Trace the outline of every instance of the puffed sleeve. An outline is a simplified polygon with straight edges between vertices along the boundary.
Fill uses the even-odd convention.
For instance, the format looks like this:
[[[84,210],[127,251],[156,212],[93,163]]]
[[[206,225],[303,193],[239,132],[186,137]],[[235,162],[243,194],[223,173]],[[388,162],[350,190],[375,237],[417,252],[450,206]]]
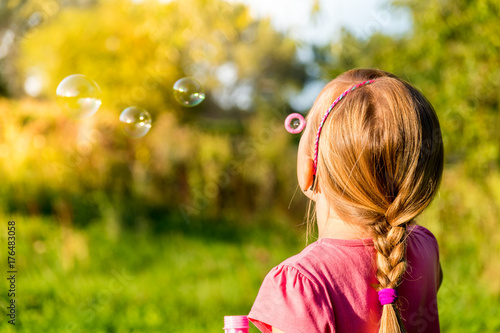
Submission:
[[[426,258],[429,258],[429,267],[425,270],[427,274],[431,274],[431,272],[434,272],[434,280],[436,287],[436,292],[439,289],[443,278],[439,255],[439,248],[437,239],[431,231],[424,227],[416,224],[410,232],[410,236],[412,232],[416,234],[410,238],[412,252],[417,252],[411,256],[416,255]],[[409,254],[406,259],[411,262]]]
[[[288,333],[335,332],[333,310],[327,294],[323,289],[293,267],[285,265],[279,265],[271,270],[265,278],[261,286],[255,301],[248,316],[252,323],[263,333],[272,333],[272,326]]]

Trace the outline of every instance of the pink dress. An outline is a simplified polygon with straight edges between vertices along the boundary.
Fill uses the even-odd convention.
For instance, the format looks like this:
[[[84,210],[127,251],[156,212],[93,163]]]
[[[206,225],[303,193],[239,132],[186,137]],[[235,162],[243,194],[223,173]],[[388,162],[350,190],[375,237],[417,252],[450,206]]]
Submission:
[[[377,283],[375,275],[375,251],[371,239],[346,240],[327,238],[322,238],[306,247],[302,252],[286,260],[271,270],[264,280],[249,315],[249,319],[264,333],[272,332],[272,325],[286,333],[304,333],[323,332],[362,333],[378,332],[382,307],[379,303],[377,293],[371,285]],[[437,292],[441,281],[440,271],[438,245],[432,233],[424,227],[416,225],[408,228],[409,233],[407,249],[408,268],[404,275],[402,284],[398,288],[399,297],[398,304],[408,333],[420,332],[433,333],[440,332],[437,303]]]

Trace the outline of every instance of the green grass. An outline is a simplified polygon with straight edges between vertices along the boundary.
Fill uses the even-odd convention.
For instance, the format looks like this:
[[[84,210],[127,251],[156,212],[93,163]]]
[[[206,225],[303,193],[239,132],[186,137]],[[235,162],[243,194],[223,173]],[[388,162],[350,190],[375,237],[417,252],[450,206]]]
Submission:
[[[264,276],[270,268],[300,249],[299,239],[293,244],[293,230],[286,237],[281,233],[266,236],[256,231],[251,234],[239,233],[230,238],[227,233],[212,233],[210,240],[198,231],[189,233],[189,229],[167,232],[155,235],[150,231],[120,231],[118,236],[110,232],[104,223],[95,222],[87,228],[78,230],[63,228],[48,219],[17,216],[15,220],[17,224],[18,295],[15,300],[19,304],[17,315],[18,331],[29,332],[222,332],[224,315],[248,313]],[[2,332],[14,332],[4,319],[0,327]],[[7,298],[3,292],[0,299],[1,307],[5,309]]]
[[[85,228],[74,228],[44,217],[4,216],[3,221],[14,219],[17,224],[17,290],[17,332],[222,332],[223,316],[248,313],[264,276],[272,267],[299,250],[305,245],[300,235],[304,231],[274,221],[267,226],[237,226],[227,222],[216,225],[212,222],[206,225],[195,221],[184,225],[165,220],[163,228],[121,229],[110,219],[95,220]],[[439,294],[440,321],[443,332],[500,332],[500,276],[498,220],[500,177],[494,176],[481,185],[461,177],[458,171],[447,171],[439,197],[420,219],[420,223],[434,232],[438,239],[445,278]],[[7,302],[6,292],[1,292],[0,305],[3,310],[0,332],[16,332],[6,321],[5,310]],[[4,247],[6,231],[1,231],[0,238]],[[1,257],[3,272],[5,269],[5,257]]]

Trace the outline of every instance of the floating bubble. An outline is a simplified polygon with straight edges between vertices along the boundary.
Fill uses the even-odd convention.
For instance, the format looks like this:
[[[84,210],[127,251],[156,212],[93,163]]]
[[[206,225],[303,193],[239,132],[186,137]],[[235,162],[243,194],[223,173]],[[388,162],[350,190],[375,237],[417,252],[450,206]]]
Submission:
[[[90,117],[95,114],[101,105],[100,90],[97,84],[89,78],[80,74],[74,74],[63,79],[59,84],[56,90],[57,99],[60,106],[73,118],[82,119]]]
[[[286,119],[285,120],[285,127],[288,132],[293,134],[297,134],[301,132],[305,128],[306,124],[306,122],[304,118],[301,114],[297,113],[293,113],[289,115],[288,115]]]
[[[190,77],[186,77],[176,81],[173,87],[175,99],[182,105],[188,107],[192,107],[198,105],[205,99],[205,95],[203,87],[198,81]]]
[[[138,138],[142,137],[148,133],[151,127],[151,117],[147,111],[143,109],[138,107],[133,106],[125,109],[120,115],[119,119],[122,124],[122,129],[126,136],[133,138]]]

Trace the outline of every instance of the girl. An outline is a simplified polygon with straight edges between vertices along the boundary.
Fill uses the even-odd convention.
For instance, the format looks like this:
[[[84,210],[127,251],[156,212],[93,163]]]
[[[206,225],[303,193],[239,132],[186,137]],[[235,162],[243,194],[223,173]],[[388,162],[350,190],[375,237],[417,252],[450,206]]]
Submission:
[[[442,280],[437,241],[431,232],[415,223],[415,219],[431,202],[438,188],[443,170],[443,148],[439,123],[434,109],[424,96],[408,83],[387,72],[369,69],[356,69],[344,73],[326,85],[315,102],[307,117],[307,124],[299,144],[297,170],[299,184],[304,194],[314,202],[318,231],[318,240],[308,246],[300,253],[286,260],[271,270],[265,278],[248,318],[263,332],[309,333],[318,332],[439,332],[437,304],[437,292]]]

